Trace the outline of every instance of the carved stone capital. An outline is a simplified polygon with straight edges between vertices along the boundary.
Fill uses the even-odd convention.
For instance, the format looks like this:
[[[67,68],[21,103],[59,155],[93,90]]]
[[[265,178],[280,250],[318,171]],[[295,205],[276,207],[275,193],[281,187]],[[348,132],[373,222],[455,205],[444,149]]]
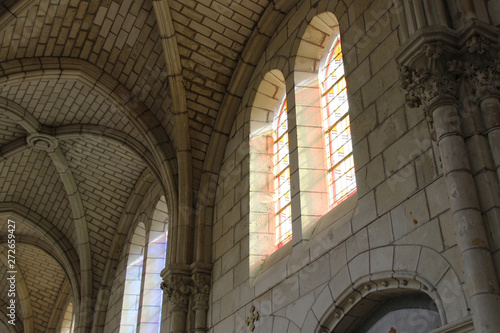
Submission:
[[[192,277],[193,282],[194,286],[191,287],[191,291],[194,297],[195,303],[198,306],[208,306],[209,297],[210,289],[210,284],[211,280],[210,275],[205,274],[201,273],[194,273]]]
[[[191,289],[187,282],[185,276],[180,275],[169,274],[163,281],[160,286],[167,296],[168,300],[172,303],[174,310],[179,309],[187,309]]]
[[[493,94],[498,95],[500,90],[500,63],[498,50],[492,45],[491,41],[485,38],[481,35],[473,35],[466,41],[466,52],[463,53],[463,59],[461,71],[464,81],[469,89],[476,98],[480,100]]]
[[[422,52],[425,56],[427,61],[419,66],[414,68],[407,66],[400,67],[400,80],[401,86],[406,93],[406,102],[409,107],[421,107],[428,112],[432,105],[444,100],[453,101],[456,99],[457,91],[457,78],[459,74],[457,65],[453,60],[444,62],[442,58],[443,50],[438,43],[436,44],[425,44],[422,48]],[[431,117],[431,113],[427,113],[427,116]]]

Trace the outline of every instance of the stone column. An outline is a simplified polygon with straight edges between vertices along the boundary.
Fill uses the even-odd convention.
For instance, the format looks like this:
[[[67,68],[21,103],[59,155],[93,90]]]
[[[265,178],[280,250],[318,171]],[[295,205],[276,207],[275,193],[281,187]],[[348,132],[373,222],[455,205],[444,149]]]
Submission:
[[[466,44],[465,61],[462,63],[465,82],[467,82],[467,87],[479,108],[482,116],[483,124],[482,132],[488,139],[492,157],[497,173],[500,179],[500,65],[498,49],[493,45],[495,38],[489,35],[487,39],[478,33],[469,38]]]
[[[207,331],[207,313],[209,306],[210,281],[210,275],[205,274],[201,273],[194,273],[192,278],[194,283],[194,287],[191,287],[191,291],[194,297],[194,304],[193,309],[195,317],[195,322],[194,333],[203,333]]]
[[[470,303],[473,316],[474,326],[477,332],[497,332],[500,328],[500,296],[498,288],[498,281],[496,277],[483,222],[468,158],[464,140],[461,135],[460,120],[457,107],[454,103],[445,103],[433,107],[432,113],[436,130],[436,134],[448,191],[451,209],[455,223],[457,243],[461,252],[467,290],[470,298]]]
[[[186,323],[189,300],[191,290],[188,284],[189,283],[184,275],[178,274],[168,274],[165,278],[161,285],[161,288],[165,293],[171,304],[170,314],[171,313],[171,325],[169,333],[186,333]]]
[[[478,198],[462,131],[461,119],[458,110],[459,102],[457,98],[458,61],[454,60],[453,46],[446,46],[446,51],[441,42],[424,44],[421,49],[421,56],[418,61],[413,62],[420,64],[419,69],[403,68],[402,85],[407,92],[407,100],[410,106],[423,107],[426,112],[427,118],[435,130],[450,202],[450,206],[454,221],[458,246],[461,252],[463,264],[466,287],[468,294],[476,332],[487,333],[500,332],[500,293],[479,204]]]
[[[500,97],[497,93],[497,95],[493,95],[485,96],[480,102],[480,107],[485,123],[488,138],[498,178],[500,179]]]

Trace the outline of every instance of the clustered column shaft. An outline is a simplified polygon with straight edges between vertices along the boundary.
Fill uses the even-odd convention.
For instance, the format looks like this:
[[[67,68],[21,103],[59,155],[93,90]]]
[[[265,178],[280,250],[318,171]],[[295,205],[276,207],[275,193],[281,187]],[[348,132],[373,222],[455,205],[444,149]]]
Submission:
[[[437,140],[448,190],[449,198],[455,224],[457,242],[461,252],[465,276],[473,314],[475,328],[479,332],[496,332],[500,326],[500,297],[498,287],[498,283],[494,269],[479,205],[464,140],[461,134],[460,119],[456,105],[453,101],[437,106],[432,112],[437,136]]]
[[[202,333],[207,331],[207,315],[211,280],[210,269],[208,266],[197,263],[192,265],[190,272],[186,269],[181,270],[175,269],[167,269],[162,272],[164,282],[160,285],[170,302],[170,328],[168,332],[175,333],[184,333],[188,331],[198,333]],[[192,324],[189,319],[189,314],[194,316]]]

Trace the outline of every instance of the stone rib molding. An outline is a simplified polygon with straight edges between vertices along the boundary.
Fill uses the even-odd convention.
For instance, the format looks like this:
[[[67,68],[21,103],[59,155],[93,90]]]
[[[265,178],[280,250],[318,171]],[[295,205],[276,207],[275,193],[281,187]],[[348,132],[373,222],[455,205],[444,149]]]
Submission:
[[[31,300],[29,296],[29,291],[26,284],[23,274],[20,267],[16,264],[15,270],[17,271],[16,276],[16,291],[19,298],[20,305],[22,310],[23,318],[23,322],[24,332],[34,332],[33,312],[31,304]],[[6,268],[8,267],[7,252],[7,246],[4,246],[0,254],[0,260]]]
[[[60,291],[54,307],[52,311],[48,325],[46,329],[47,333],[55,331],[62,315],[63,315],[64,307],[68,302],[70,298],[71,294],[71,287],[69,283],[68,279],[65,279],[61,287]]]
[[[291,10],[297,4],[297,0],[279,0],[269,4],[247,43],[245,48],[232,76],[226,93],[223,99],[208,147],[202,173],[199,196],[203,200],[198,200],[196,208],[195,234],[195,262],[209,263],[211,259],[210,251],[200,245],[211,246],[211,230],[207,221],[207,212],[212,212],[215,198],[215,191],[217,179],[216,175],[220,172],[223,157],[231,127],[235,120],[242,97],[257,63],[264,53],[266,46],[274,32],[285,17],[286,13]]]
[[[190,241],[189,237],[192,220],[192,204],[193,200],[192,191],[193,186],[192,181],[192,159],[189,124],[187,112],[188,112],[185,88],[183,82],[182,69],[176,36],[169,5],[167,0],[154,0],[153,4],[162,41],[168,72],[169,87],[172,99],[173,105],[172,111],[175,116],[174,144],[178,150],[177,154],[178,172],[178,204],[174,206],[174,209],[171,213],[171,240],[168,245],[168,252],[179,254],[174,257],[169,256],[169,262],[176,263],[188,263],[191,252],[190,246],[186,247]],[[175,207],[179,207],[177,212]]]
[[[176,189],[173,170],[178,168],[171,162],[175,155],[173,147],[165,139],[164,131],[157,129],[163,129],[158,120],[147,108],[143,103],[134,98],[132,93],[111,76],[89,62],[78,59],[61,57],[57,58],[47,57],[5,61],[0,63],[0,84],[11,84],[42,80],[74,80],[80,82],[104,97],[123,111],[127,119],[143,134],[147,144],[157,163],[166,187],[172,192]]]
[[[99,290],[97,295],[96,307],[92,329],[92,333],[103,332],[105,326],[106,312],[108,307],[114,275],[120,259],[120,255],[125,245],[127,238],[127,231],[132,232],[135,228],[130,228],[137,219],[137,214],[144,197],[154,184],[154,178],[150,170],[146,169],[136,184],[133,193],[127,202],[119,222],[110,247],[109,253],[102,276]],[[157,202],[159,198],[153,201]]]
[[[75,326],[78,332],[89,332],[91,327],[93,311],[92,296],[93,296],[92,283],[93,278],[92,273],[92,266],[91,253],[88,230],[87,222],[83,205],[75,180],[70,167],[62,151],[59,147],[47,151],[60,177],[66,191],[68,200],[70,204],[78,240],[76,247],[80,259],[81,281],[81,301],[80,305],[82,310],[78,312],[75,321]]]
[[[0,203],[0,215],[5,215],[10,216],[18,222],[25,223],[35,230],[41,235],[41,239],[35,239],[22,235],[18,235],[19,243],[26,243],[42,249],[48,253],[54,253],[50,248],[52,245],[57,255],[55,257],[64,269],[73,287],[73,294],[79,302],[79,288],[80,283],[78,255],[69,240],[57,229],[51,228],[50,223],[41,216],[25,207],[16,203],[8,202],[6,203]],[[0,244],[6,240],[0,237]],[[76,301],[74,306],[79,306]],[[36,223],[32,221],[37,221]]]
[[[26,130],[30,134],[38,132],[41,128],[41,125],[39,123],[28,111],[18,104],[14,102],[3,97],[0,97],[0,113],[5,113],[11,119],[15,121]]]

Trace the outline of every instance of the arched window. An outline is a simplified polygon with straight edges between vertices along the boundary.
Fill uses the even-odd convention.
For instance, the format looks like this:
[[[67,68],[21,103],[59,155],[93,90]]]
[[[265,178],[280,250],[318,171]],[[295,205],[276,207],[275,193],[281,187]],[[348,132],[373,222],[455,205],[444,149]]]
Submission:
[[[292,193],[298,198],[294,202],[300,205],[300,209],[294,208],[294,232],[302,232],[293,243],[311,239],[315,233],[320,232],[317,222],[321,220],[323,227],[336,222],[349,211],[353,210],[357,202],[354,169],[349,119],[346,82],[343,63],[339,22],[332,12],[324,12],[315,16],[299,35],[301,39],[297,49],[294,65],[294,85],[293,89],[294,107],[289,109],[295,126],[290,129],[296,136],[297,145],[290,147],[292,154],[292,161],[297,160],[297,176],[292,172],[292,189],[298,188],[298,193]],[[337,206],[342,202],[346,203],[341,207]]]
[[[319,74],[320,82],[321,80],[323,126],[325,134],[325,143],[327,163],[327,176],[330,208],[334,207],[356,191],[356,181],[354,171],[354,161],[352,151],[351,133],[350,129],[349,108],[343,62],[343,58],[340,35],[337,35],[328,53],[326,62]]]
[[[275,179],[274,184],[275,201],[276,223],[276,245],[280,247],[291,239],[292,235],[291,197],[290,190],[290,177],[289,154],[288,126],[287,121],[287,102],[285,98],[280,106],[278,114],[274,122],[275,131],[274,156]]]
[[[120,332],[133,332],[137,331],[138,314],[140,302],[141,286],[143,271],[145,240],[146,233],[145,230],[145,226],[143,222],[139,222],[132,237],[130,244],[127,265],[125,280],[121,319],[120,324]]]
[[[256,277],[266,258],[291,239],[290,169],[288,164],[289,160],[287,106],[285,88],[285,79],[283,73],[277,69],[272,69],[265,74],[257,87],[250,111],[250,133],[249,137],[250,153],[250,172],[249,197],[250,201],[249,224],[249,268],[251,279]]]
[[[168,209],[164,197],[162,196],[156,206],[147,237],[148,241],[146,246],[143,270],[141,305],[139,313],[140,320],[138,332],[151,333],[160,333],[161,313],[163,299],[163,293],[160,287],[162,280],[160,273],[165,266],[167,245]]]
[[[70,333],[74,332],[75,316],[73,309],[73,304],[71,300],[67,303],[67,304],[64,310],[64,314],[60,324],[60,327],[59,332],[62,333]]]
[[[162,281],[160,273],[165,266],[167,245],[168,211],[165,199],[162,195],[154,208],[150,223],[139,222],[131,239],[128,257],[125,281],[120,327],[120,332],[160,333],[162,303],[163,301],[163,293],[159,286]]]

